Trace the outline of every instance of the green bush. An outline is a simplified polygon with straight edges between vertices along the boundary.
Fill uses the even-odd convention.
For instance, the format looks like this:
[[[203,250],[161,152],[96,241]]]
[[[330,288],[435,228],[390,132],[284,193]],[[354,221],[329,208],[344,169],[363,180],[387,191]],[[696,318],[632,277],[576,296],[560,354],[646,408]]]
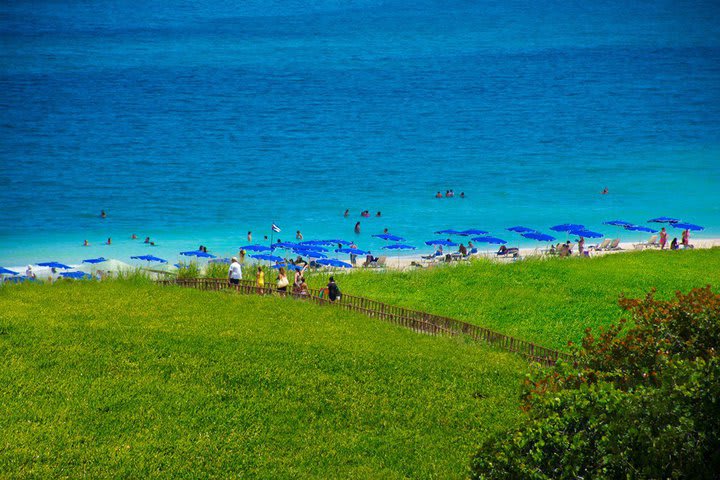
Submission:
[[[208,263],[204,271],[204,276],[207,278],[228,278],[228,267],[226,264],[218,263]]]
[[[178,272],[177,278],[181,279],[192,278],[197,278],[201,276],[199,267],[196,262],[192,262],[188,263],[181,263]]]
[[[523,407],[529,414],[524,427],[509,434],[497,435],[484,442],[472,465],[473,478],[714,478],[720,467],[720,361],[717,354],[720,337],[720,297],[707,288],[694,290],[686,295],[678,293],[673,301],[656,301],[651,294],[641,300],[620,299],[620,306],[631,313],[633,327],[622,321],[595,337],[589,331],[575,357],[576,366],[561,364],[550,372],[538,369],[528,376],[523,387]]]

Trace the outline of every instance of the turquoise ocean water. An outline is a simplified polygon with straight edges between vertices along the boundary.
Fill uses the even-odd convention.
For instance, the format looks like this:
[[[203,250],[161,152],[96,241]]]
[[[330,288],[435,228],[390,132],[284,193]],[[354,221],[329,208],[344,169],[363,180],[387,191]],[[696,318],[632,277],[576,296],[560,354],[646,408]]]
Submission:
[[[480,228],[517,243],[503,228],[519,224],[541,229],[572,221],[614,236],[617,230],[601,225],[604,220],[620,219],[640,223],[659,215],[675,216],[707,227],[694,236],[720,237],[720,22],[720,4],[712,1],[600,2],[338,1],[296,2],[189,2],[169,7],[166,2],[87,2],[59,0],[0,4],[0,266],[51,260],[74,262],[97,255],[127,260],[130,255],[151,253],[176,261],[178,252],[204,245],[217,254],[235,254],[250,229],[257,240],[269,234],[272,221],[284,230],[278,237],[291,241],[297,228],[308,238],[355,238],[361,248],[378,249],[383,243],[369,236],[387,228],[418,246],[441,228]],[[467,197],[437,200],[433,194],[450,189]],[[129,239],[132,233],[157,241],[154,249]],[[383,217],[361,218],[358,213],[366,209]],[[624,234],[624,240],[638,240],[646,235]],[[352,233],[356,221],[361,221],[361,235]],[[113,246],[100,245],[112,236]]]

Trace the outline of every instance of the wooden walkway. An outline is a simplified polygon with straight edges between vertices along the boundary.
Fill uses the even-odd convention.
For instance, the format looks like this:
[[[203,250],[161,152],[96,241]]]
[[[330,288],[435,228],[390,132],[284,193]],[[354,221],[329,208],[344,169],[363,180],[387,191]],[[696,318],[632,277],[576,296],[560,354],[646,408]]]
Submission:
[[[376,318],[426,334],[435,335],[466,336],[476,341],[488,344],[504,350],[522,355],[527,359],[548,366],[554,365],[558,359],[573,361],[570,355],[529,342],[502,334],[483,327],[454,319],[387,304],[367,298],[343,294],[339,300],[332,302],[322,296],[322,290],[310,289],[309,295],[279,292],[274,286],[267,286],[261,289],[251,280],[244,280],[238,285],[231,285],[224,279],[195,278],[187,279],[157,280],[158,284],[166,286],[178,286],[209,291],[232,291],[243,294],[270,295],[283,295],[300,299],[321,305],[332,305],[333,307],[361,313],[372,318]]]

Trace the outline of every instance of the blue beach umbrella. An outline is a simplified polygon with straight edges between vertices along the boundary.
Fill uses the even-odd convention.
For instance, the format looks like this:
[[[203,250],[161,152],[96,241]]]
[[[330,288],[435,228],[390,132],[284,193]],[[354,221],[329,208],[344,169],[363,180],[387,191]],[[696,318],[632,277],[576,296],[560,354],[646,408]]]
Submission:
[[[585,226],[580,224],[559,224],[561,225],[556,225],[552,227],[550,227],[551,230],[559,232],[569,232],[570,230],[581,229],[585,229]]]
[[[611,220],[613,221],[609,221],[603,222],[603,224],[608,225],[619,227],[623,227],[633,225],[631,222],[628,222],[620,220]]]
[[[71,269],[72,267],[66,265],[58,262],[53,261],[51,262],[45,262],[36,264],[39,266],[53,268],[66,269]]]
[[[458,244],[449,240],[440,239],[438,240],[429,240],[424,243],[427,245],[437,245],[450,246],[455,247],[453,246],[458,246]]]
[[[389,245],[382,247],[383,249],[394,250],[414,250],[417,248],[415,247],[410,245],[402,244],[391,244],[393,245]]]
[[[303,268],[293,264],[276,264],[271,266],[271,268],[279,270],[281,268],[285,268],[286,270],[290,270],[299,271]]]
[[[329,252],[328,248],[316,245],[303,245],[293,248],[293,250],[313,251],[316,252]]]
[[[103,257],[97,257],[99,258],[88,259],[82,260],[82,263],[95,264],[102,263],[108,260]]]
[[[292,251],[296,254],[303,256],[306,256],[312,258],[326,258],[327,254],[324,253],[316,250],[298,249],[293,249]]]
[[[327,241],[334,243],[332,244],[336,244],[349,245],[354,243],[349,241],[341,239],[332,239]]]
[[[8,274],[9,275],[18,275],[19,273],[20,272],[16,272],[3,267],[0,267],[0,275]]]
[[[550,235],[545,234],[538,232],[528,232],[520,234],[524,237],[533,240],[544,242],[550,242],[555,240],[556,238]]]
[[[669,223],[671,224],[681,222],[679,221],[681,220],[670,217],[666,217],[665,216],[661,217],[655,218],[648,220],[648,223]]]
[[[82,272],[78,271],[74,271],[72,272],[64,272],[60,273],[61,276],[66,278],[79,279],[88,279],[92,278],[92,275]]]
[[[321,259],[317,261],[318,264],[335,267],[340,268],[353,268],[351,264],[334,259]]]
[[[270,247],[262,245],[246,245],[248,246],[243,246],[239,248],[246,251],[256,251],[258,252],[269,251],[273,250]]]
[[[435,234],[444,235],[459,235],[463,232],[457,230],[451,229],[445,229],[447,230],[442,230],[434,232]]]
[[[215,258],[216,256],[203,251],[192,251],[180,252],[180,255],[187,256],[194,256],[198,258]]]
[[[208,263],[227,264],[231,264],[231,259],[229,258],[213,258],[208,261]]]
[[[304,241],[299,243],[299,245],[304,247],[307,246],[327,246],[334,245],[341,242],[336,242],[332,240],[310,240],[308,241]]]
[[[141,260],[149,262],[154,262],[167,263],[167,261],[161,258],[153,256],[154,255],[143,255],[139,256],[132,256],[129,258],[134,259]]]
[[[388,241],[393,241],[397,242],[406,240],[402,237],[390,234],[377,234],[371,236],[374,237],[382,239]]]
[[[522,234],[522,233],[537,232],[537,230],[522,226],[515,226],[505,229],[509,231]]]
[[[279,248],[290,249],[298,247],[300,244],[292,242],[279,242],[272,245],[273,249]]]
[[[624,227],[626,230],[631,231],[646,232],[651,233],[655,233],[658,231],[656,230],[648,227],[636,225],[629,225]]]
[[[574,229],[569,231],[570,234],[588,238],[602,238],[604,235],[601,233],[583,229]]]
[[[486,235],[490,232],[477,229],[469,229],[460,232],[459,235],[463,236],[480,235]]]
[[[505,244],[508,242],[504,240],[496,237],[475,237],[471,239],[476,242],[482,243],[495,244]]]
[[[344,247],[346,248],[340,248],[335,250],[336,253],[343,253],[359,255],[366,255],[370,253],[370,251],[366,251],[361,249],[354,248],[356,249]]]
[[[249,255],[253,258],[260,260],[275,262],[281,262],[285,260],[281,257],[275,255],[267,254],[257,254],[255,255]]]
[[[705,228],[699,225],[688,223],[680,222],[678,223],[671,224],[674,228],[691,230],[696,231],[701,231]]]

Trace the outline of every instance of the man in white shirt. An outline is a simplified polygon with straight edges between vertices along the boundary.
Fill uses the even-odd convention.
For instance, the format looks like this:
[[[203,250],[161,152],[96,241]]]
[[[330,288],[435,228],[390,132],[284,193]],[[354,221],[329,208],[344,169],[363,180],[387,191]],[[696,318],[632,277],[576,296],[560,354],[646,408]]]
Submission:
[[[242,273],[241,266],[238,262],[237,257],[233,257],[228,271],[228,278],[230,283],[235,285],[239,284],[242,277]]]

